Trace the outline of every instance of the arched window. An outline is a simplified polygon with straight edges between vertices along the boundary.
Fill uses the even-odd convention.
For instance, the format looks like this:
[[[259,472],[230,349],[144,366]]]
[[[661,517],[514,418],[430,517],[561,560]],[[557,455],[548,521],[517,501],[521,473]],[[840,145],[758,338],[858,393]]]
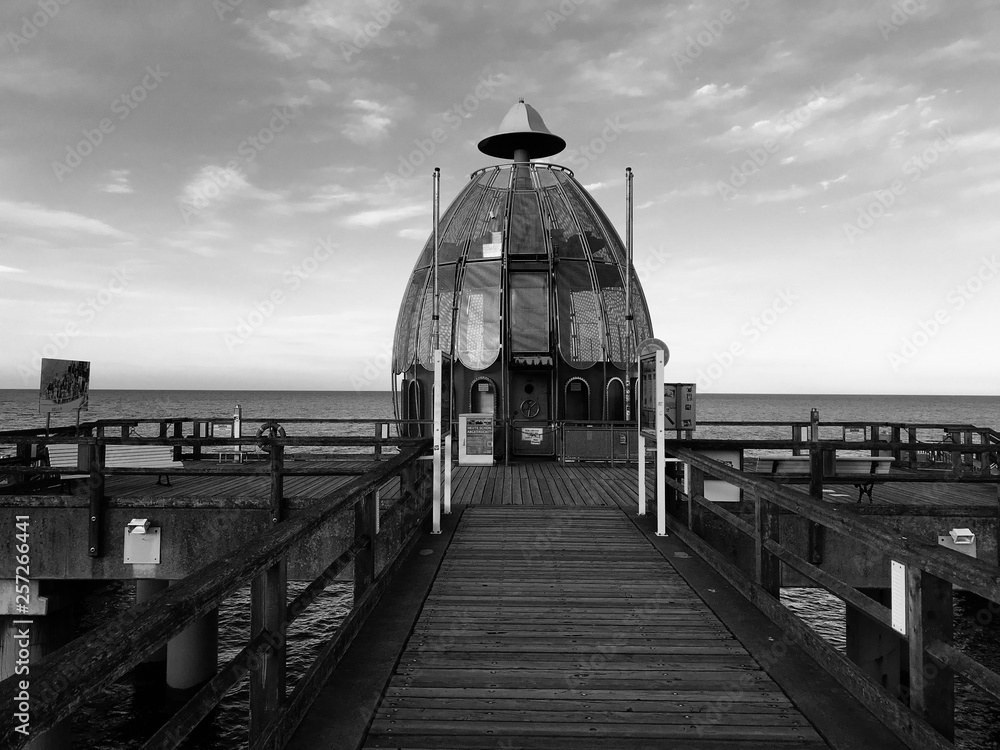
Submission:
[[[606,394],[606,419],[613,421],[624,421],[626,418],[626,403],[624,383],[620,378],[615,377],[610,379],[607,385]]]
[[[564,402],[564,414],[566,420],[590,420],[590,396],[588,383],[583,378],[575,377],[567,381],[565,388]]]
[[[483,414],[488,414],[495,417],[496,413],[496,395],[497,391],[496,384],[491,378],[485,377],[474,379],[470,389],[470,409],[472,413]]]

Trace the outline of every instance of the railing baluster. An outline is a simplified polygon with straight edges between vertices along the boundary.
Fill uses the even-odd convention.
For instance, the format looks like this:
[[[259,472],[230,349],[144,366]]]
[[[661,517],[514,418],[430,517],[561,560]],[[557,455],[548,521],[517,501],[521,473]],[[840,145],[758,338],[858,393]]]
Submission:
[[[100,449],[96,442],[92,442],[80,446],[78,453],[86,456],[86,469],[89,474],[88,482],[89,500],[88,554],[92,557],[98,557],[102,555],[101,544],[101,532],[103,524],[103,501],[105,485],[105,479],[100,458]]]
[[[359,551],[354,560],[354,602],[359,601],[367,590],[374,578],[375,529],[378,510],[375,504],[375,492],[370,492],[355,502],[354,531],[355,542],[360,542],[367,538],[368,545]]]
[[[287,597],[286,563],[283,557],[279,562],[259,574],[254,578],[251,590],[251,639],[263,631],[270,648],[254,662],[250,683],[250,745],[256,750],[270,750],[279,746],[269,743],[264,747],[255,747],[254,743],[264,736],[271,723],[276,720],[285,697],[286,644],[284,623]]]
[[[692,532],[699,536],[703,536],[703,522],[701,506],[695,502],[693,498],[704,496],[704,471],[700,468],[688,464],[686,469],[689,473],[688,494],[688,526]]]
[[[761,492],[754,492],[752,496],[754,505],[755,519],[755,576],[756,582],[773,597],[780,598],[780,561],[776,556],[765,548],[765,540],[780,542],[779,508],[768,501],[766,497]]]
[[[283,505],[284,445],[272,445],[270,455],[271,486],[270,491],[270,506],[272,518],[272,523],[279,523],[284,517]]]

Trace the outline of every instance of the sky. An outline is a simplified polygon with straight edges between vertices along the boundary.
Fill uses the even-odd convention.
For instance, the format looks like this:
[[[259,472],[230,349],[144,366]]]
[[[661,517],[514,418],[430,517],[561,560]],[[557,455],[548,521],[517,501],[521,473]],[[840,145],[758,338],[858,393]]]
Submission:
[[[447,206],[477,168],[499,163],[475,149],[522,96],[568,147],[548,160],[571,168],[625,236],[625,167],[634,169],[634,254],[657,336],[669,345],[668,382],[697,382],[700,392],[1000,395],[1000,210],[1000,6],[996,1],[714,0],[707,2],[436,2],[417,0],[170,0],[4,0],[0,22],[0,388],[37,388],[40,357],[91,360],[93,388],[388,390],[391,346],[399,304],[414,262],[432,226],[432,169],[441,167],[442,208]]]

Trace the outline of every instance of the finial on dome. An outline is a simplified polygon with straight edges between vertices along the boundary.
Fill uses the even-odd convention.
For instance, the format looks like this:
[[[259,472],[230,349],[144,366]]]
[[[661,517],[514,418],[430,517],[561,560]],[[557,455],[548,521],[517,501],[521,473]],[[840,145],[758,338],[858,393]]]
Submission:
[[[511,108],[503,119],[497,132],[480,141],[478,145],[479,150],[485,154],[503,159],[516,159],[518,152],[525,152],[527,159],[547,157],[561,152],[566,146],[565,140],[549,131],[538,112],[530,105],[526,104],[523,98],[519,98],[518,103]]]

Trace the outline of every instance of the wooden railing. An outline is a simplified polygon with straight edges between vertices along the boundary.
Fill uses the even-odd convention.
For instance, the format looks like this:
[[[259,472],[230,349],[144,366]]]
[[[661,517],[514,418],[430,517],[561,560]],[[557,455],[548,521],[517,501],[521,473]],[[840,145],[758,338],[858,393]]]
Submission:
[[[1000,576],[995,566],[932,544],[904,537],[869,517],[861,517],[849,508],[822,501],[822,454],[815,443],[811,452],[814,477],[808,494],[734,469],[698,454],[681,441],[670,441],[666,452],[688,465],[688,491],[682,483],[668,477],[667,482],[674,494],[666,524],[812,655],[846,687],[914,747],[951,748],[954,731],[954,676],[959,674],[995,698],[1000,700],[1000,676],[955,647],[951,637],[953,587],[960,587],[991,602],[1000,602]],[[905,695],[898,696],[879,685],[780,602],[781,565],[788,566],[877,623],[891,628],[891,611],[781,543],[778,520],[780,513],[793,513],[815,525],[846,536],[870,549],[878,559],[886,555],[906,566],[906,609],[910,683]],[[743,569],[705,540],[705,520],[710,514],[753,543],[752,570]],[[753,515],[742,517],[704,498],[705,475],[739,487],[753,509]]]
[[[250,638],[242,650],[170,720],[150,737],[143,748],[175,748],[244,676],[250,672],[250,746],[255,750],[278,748],[289,738],[325,680],[331,673],[421,533],[422,522],[429,515],[431,494],[429,462],[419,460],[428,452],[430,440],[398,441],[400,453],[374,465],[373,469],[288,520],[283,519],[282,477],[299,472],[282,465],[285,446],[341,444],[336,438],[269,438],[270,465],[209,466],[167,470],[111,469],[101,466],[100,447],[118,443],[165,444],[174,446],[231,444],[236,439],[182,438],[131,439],[106,437],[62,438],[83,446],[88,456],[89,490],[99,511],[104,477],[117,473],[217,473],[270,474],[273,527],[234,552],[228,553],[150,600],[123,613],[31,666],[31,728],[35,734],[50,728],[114,682],[247,583],[251,581]],[[284,662],[288,627],[352,561],[354,565],[354,598],[352,610],[290,693],[286,694]],[[353,536],[317,577],[286,607],[286,564],[293,548],[347,518],[353,521]],[[21,748],[29,739],[16,732],[13,709],[0,712],[1,747]],[[389,508],[379,509],[377,490],[395,478],[400,478],[400,497]],[[12,707],[19,688],[16,675],[0,683],[0,701]]]

